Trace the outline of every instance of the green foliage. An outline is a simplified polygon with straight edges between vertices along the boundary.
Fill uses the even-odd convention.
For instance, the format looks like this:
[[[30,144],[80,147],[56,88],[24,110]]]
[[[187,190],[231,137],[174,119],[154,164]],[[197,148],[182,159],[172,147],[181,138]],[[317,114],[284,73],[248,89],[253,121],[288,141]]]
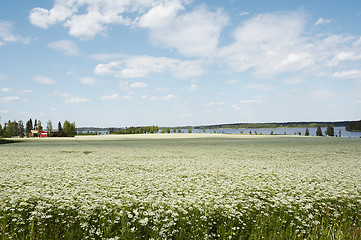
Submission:
[[[182,132],[180,128],[178,128],[178,133],[182,133]]]
[[[329,136],[334,136],[334,128],[330,125],[328,126],[327,127],[325,134]]]
[[[31,117],[27,122],[26,125],[26,131],[25,129],[26,136],[29,136],[30,133],[33,128],[33,125]]]
[[[19,134],[19,127],[17,122],[16,121],[10,122],[12,121],[8,121],[8,122],[5,126],[3,130],[3,137],[11,137],[18,136]]]
[[[307,127],[305,131],[305,136],[309,136],[310,134],[309,129]]]
[[[160,127],[152,125],[154,126],[138,127],[133,127],[127,128],[127,127],[123,129],[117,129],[119,130],[114,129],[110,134],[140,134],[153,133],[157,133],[159,130],[159,128]]]
[[[52,137],[52,132],[53,128],[51,120],[50,119],[47,123],[47,129],[48,137]]]
[[[320,126],[318,126],[316,132],[316,136],[323,136],[323,134]]]
[[[190,127],[188,129],[188,133],[192,133],[192,131]]]
[[[76,135],[76,131],[75,122],[71,123],[70,122],[66,120],[64,123],[63,128],[64,126],[64,136],[67,137],[74,137]]]
[[[170,133],[170,128],[168,126],[165,130],[166,133]]]
[[[347,125],[346,126],[346,130],[349,131],[361,131],[361,120],[359,121],[352,121]]]
[[[62,127],[60,120],[58,123],[58,131],[57,136],[60,137],[64,136],[64,131]]]

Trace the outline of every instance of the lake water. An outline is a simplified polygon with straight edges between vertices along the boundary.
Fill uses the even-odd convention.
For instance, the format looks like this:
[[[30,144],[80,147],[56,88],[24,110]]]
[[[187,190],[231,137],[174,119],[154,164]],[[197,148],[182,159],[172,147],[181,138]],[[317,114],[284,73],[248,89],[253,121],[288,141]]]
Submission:
[[[244,129],[206,129],[205,132],[208,133],[214,133],[215,130],[217,132],[215,133],[236,134],[240,134],[242,130],[244,135],[245,134],[250,134],[250,132],[254,135],[256,131],[258,133],[256,134],[261,134],[270,135],[273,130],[273,135],[294,135],[295,133],[298,135],[300,131],[302,136],[303,134],[304,136],[306,128],[256,128],[246,129],[242,128]],[[357,138],[361,137],[361,132],[353,132],[347,131],[346,132],[345,127],[334,127],[334,133],[339,137],[340,131],[341,133],[341,137],[357,137]],[[309,128],[310,137],[311,136],[316,136],[316,132],[317,128]],[[203,133],[203,129],[192,129],[193,134],[194,133]],[[324,135],[327,128],[328,127],[322,127],[321,129]],[[188,133],[188,129],[181,129],[184,133]]]
[[[250,132],[254,135],[257,131],[257,134],[271,135],[272,130],[274,135],[293,135],[296,133],[297,136],[301,131],[301,135],[304,135],[306,128],[258,128],[246,129],[206,129],[205,132],[206,133],[214,134],[214,131],[219,134],[221,133],[228,134],[240,134],[242,130],[243,134],[249,134]],[[334,133],[339,137],[341,131],[341,137],[352,137],[361,138],[361,132],[354,132],[346,131],[344,127],[334,127]],[[316,136],[316,132],[317,128],[309,128],[310,136]],[[192,129],[192,133],[203,133],[203,129]],[[108,131],[99,131],[99,134],[108,134]],[[183,133],[188,133],[188,129],[181,128]],[[321,129],[324,135],[327,128],[323,127]],[[174,129],[170,129],[172,134]],[[161,131],[159,129],[159,134]],[[85,133],[87,131],[82,131]],[[178,127],[176,130],[178,131]]]

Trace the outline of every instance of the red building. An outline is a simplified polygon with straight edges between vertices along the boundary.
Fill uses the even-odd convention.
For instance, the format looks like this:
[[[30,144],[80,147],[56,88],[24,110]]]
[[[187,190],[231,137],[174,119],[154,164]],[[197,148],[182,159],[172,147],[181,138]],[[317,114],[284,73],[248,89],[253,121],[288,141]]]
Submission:
[[[29,135],[29,137],[47,137],[47,132],[42,130],[40,131],[39,133],[38,128],[37,125],[33,131],[32,129]]]

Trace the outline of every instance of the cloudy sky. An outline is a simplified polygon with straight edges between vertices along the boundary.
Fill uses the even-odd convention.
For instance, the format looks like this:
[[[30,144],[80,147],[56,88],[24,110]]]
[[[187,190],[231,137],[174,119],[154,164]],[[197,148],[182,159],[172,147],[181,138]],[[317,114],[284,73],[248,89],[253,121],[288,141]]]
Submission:
[[[66,120],[75,121],[77,126],[121,127],[147,125],[174,126],[245,122],[324,121],[357,120],[361,118],[361,4],[359,0],[292,0],[257,0],[253,1],[239,0],[209,1],[189,0],[15,0],[0,2],[0,109],[1,123],[11,120],[41,119],[45,124],[49,119],[55,122]]]

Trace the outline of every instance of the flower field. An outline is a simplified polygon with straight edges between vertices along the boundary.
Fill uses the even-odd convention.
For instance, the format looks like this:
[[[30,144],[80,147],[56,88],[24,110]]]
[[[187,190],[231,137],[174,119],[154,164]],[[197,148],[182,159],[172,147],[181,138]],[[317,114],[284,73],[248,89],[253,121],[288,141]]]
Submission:
[[[0,144],[0,239],[220,239],[361,239],[361,139],[288,136],[260,136],[197,134],[175,134],[171,135],[94,136],[70,138],[20,139],[13,144]]]

